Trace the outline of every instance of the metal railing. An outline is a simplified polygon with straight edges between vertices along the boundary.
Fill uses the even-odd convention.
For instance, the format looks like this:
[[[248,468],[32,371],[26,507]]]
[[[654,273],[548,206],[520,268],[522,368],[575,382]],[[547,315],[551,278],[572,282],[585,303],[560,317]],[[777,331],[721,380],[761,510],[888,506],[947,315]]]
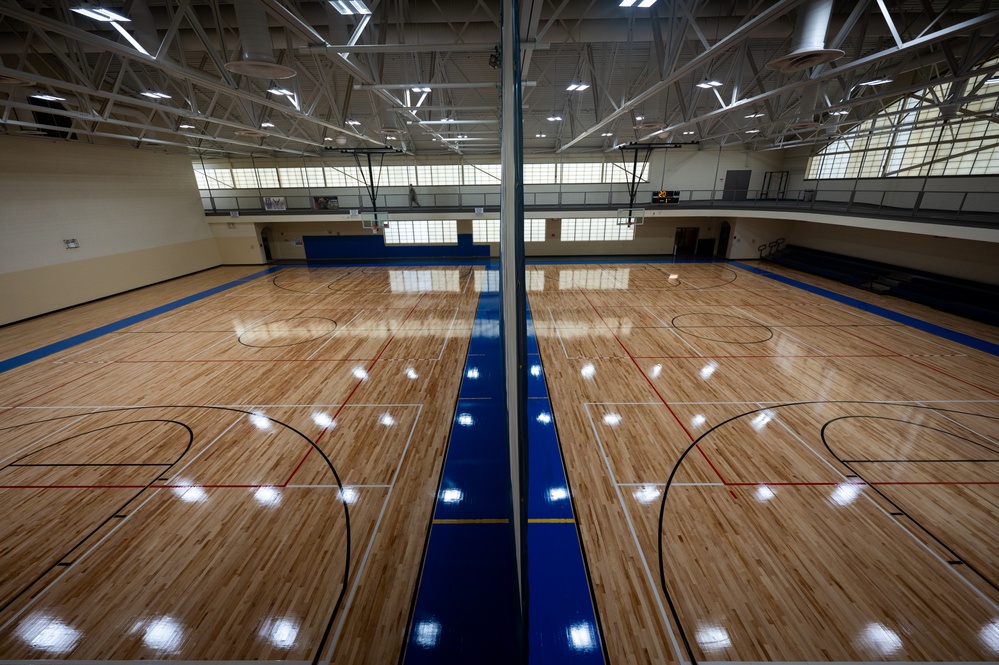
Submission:
[[[777,192],[755,191],[728,191],[716,189],[672,190],[669,203],[652,204],[653,191],[640,191],[635,206],[649,210],[717,209],[737,211],[747,209],[780,211],[795,210],[881,218],[917,220],[929,222],[999,227],[999,192],[985,191],[826,189],[818,187]],[[219,191],[201,190],[206,213],[224,215],[233,212],[256,214],[344,213],[349,210],[371,210],[370,201],[359,192],[336,190],[311,191],[265,190],[235,190]],[[449,191],[424,191],[417,194],[418,206],[410,206],[407,188],[388,188],[377,196],[378,208],[396,216],[409,209],[440,212],[473,212],[478,208],[491,212],[499,209],[499,191],[479,188],[455,188]],[[623,185],[602,185],[597,189],[587,189],[583,186],[564,186],[560,188],[526,187],[525,206],[528,210],[560,211],[613,210],[629,206],[628,193]],[[316,209],[315,198],[333,196],[338,199],[339,209]],[[282,197],[287,208],[281,210],[264,210],[263,197]]]

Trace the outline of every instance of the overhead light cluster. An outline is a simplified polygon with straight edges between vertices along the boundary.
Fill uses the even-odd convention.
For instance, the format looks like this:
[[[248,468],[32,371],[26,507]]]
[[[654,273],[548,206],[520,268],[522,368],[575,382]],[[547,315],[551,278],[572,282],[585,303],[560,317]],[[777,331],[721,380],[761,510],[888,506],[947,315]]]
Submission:
[[[188,130],[197,128],[193,125],[188,123],[182,123],[179,125],[179,129],[183,129]]]
[[[547,135],[542,133],[540,133],[535,135],[535,138],[546,138]]]
[[[330,4],[342,15],[370,15],[371,11],[362,0],[330,0]]]
[[[992,85],[999,84],[999,78],[995,77],[993,77],[986,79],[983,83],[983,85]]]
[[[765,116],[765,113],[761,112],[751,114],[743,116],[748,119],[763,117]]]
[[[116,21],[129,23],[130,19],[124,16],[110,10],[85,3],[78,7],[71,8],[72,11],[97,21],[106,22],[112,22]]]
[[[893,79],[885,78],[880,79],[876,79],[869,81],[859,83],[858,85],[865,86],[874,86],[886,84],[893,82]]]
[[[558,115],[551,115],[547,117],[547,121],[551,122],[555,122],[563,120],[562,119],[562,117]]]
[[[427,93],[431,92],[431,88],[426,86],[418,85],[411,87],[412,92],[423,93]]]
[[[268,121],[266,121],[261,123],[261,127],[264,128],[274,128],[275,126],[274,124]]]
[[[122,22],[130,22],[129,18],[108,9],[83,2],[82,6],[71,8],[71,11],[96,21],[105,22],[110,23],[114,29],[126,39],[131,45],[134,48],[145,55],[150,55],[146,49],[122,26],[119,24]]]
[[[353,126],[361,125],[360,121],[354,120],[350,119],[352,120],[347,120],[346,124]]]
[[[830,113],[830,115],[837,116],[844,116],[849,114],[851,112],[848,110],[844,109],[842,110],[834,111]]]
[[[50,94],[41,92],[30,95],[30,97],[41,100],[50,101],[65,101],[65,98]]]
[[[603,137],[609,137],[613,136],[613,133],[611,132],[605,132],[600,135]]]
[[[589,88],[589,84],[583,83],[572,83],[565,89],[568,91],[582,91]]]
[[[282,88],[276,86],[269,89],[268,90],[269,93],[277,95],[292,97],[294,94],[292,91]]]
[[[692,135],[696,133],[693,131],[685,131],[681,133],[684,135]]]
[[[140,94],[149,98],[156,99],[171,99],[172,97],[165,93],[157,91],[145,91]]]
[[[707,89],[719,87],[723,84],[717,80],[711,79],[705,79],[696,85],[696,86],[703,89]]]
[[[620,5],[618,6],[629,8],[637,5],[638,8],[647,8],[655,4],[656,0],[621,0]]]

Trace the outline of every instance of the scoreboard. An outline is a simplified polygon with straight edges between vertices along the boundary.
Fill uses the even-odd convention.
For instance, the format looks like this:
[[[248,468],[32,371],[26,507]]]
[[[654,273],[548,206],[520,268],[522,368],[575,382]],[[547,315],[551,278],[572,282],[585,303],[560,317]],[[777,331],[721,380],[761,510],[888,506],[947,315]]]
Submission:
[[[652,193],[652,204],[675,204],[679,203],[680,195],[680,191],[673,191],[662,190]]]

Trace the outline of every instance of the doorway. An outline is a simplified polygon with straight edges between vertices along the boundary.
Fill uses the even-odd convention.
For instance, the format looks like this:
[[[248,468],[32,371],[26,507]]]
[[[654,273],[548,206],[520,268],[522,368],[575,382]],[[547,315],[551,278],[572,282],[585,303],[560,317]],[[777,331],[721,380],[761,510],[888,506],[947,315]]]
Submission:
[[[726,258],[728,245],[731,232],[731,226],[727,221],[723,221],[720,227],[718,244],[715,256],[719,258]]]
[[[699,233],[699,227],[678,227],[675,232],[674,247],[674,256],[692,256],[696,255],[697,244]]]
[[[269,242],[269,237],[270,231],[269,227],[264,227],[260,232],[260,238],[264,253],[265,259],[268,262],[272,260],[271,248]]]
[[[751,170],[728,170],[726,174],[722,200],[729,201],[746,201],[752,172]]]

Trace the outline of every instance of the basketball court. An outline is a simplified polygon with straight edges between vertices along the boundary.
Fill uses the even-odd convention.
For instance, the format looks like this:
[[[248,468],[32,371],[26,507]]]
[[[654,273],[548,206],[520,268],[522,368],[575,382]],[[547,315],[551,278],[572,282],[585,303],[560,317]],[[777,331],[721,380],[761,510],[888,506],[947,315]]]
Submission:
[[[494,274],[479,266],[432,267],[283,267],[268,274],[215,270],[0,329],[1,347],[24,354],[26,334],[42,346],[138,313],[136,321],[6,371],[0,389],[0,543],[0,659],[242,661],[397,663],[403,648],[480,292],[496,288]],[[999,362],[990,351],[999,339],[996,329],[788,272],[798,284],[782,283],[745,264],[622,262],[527,266],[528,297],[607,662],[731,662],[993,661],[999,658],[999,565],[995,542],[999,509]],[[971,347],[841,298],[841,292],[980,340]],[[199,293],[210,293],[155,314],[153,309]]]

